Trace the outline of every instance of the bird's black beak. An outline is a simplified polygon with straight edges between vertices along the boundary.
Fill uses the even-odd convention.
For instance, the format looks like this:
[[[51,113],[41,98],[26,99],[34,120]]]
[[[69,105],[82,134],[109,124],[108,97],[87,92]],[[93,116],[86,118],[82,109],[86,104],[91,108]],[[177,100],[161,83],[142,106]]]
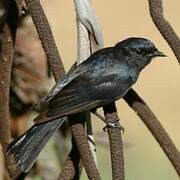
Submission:
[[[154,57],[167,57],[164,53],[159,51],[155,51],[153,54]]]
[[[149,54],[145,57],[149,58],[162,57],[166,57],[166,55],[164,53],[157,50],[156,50],[150,54]]]

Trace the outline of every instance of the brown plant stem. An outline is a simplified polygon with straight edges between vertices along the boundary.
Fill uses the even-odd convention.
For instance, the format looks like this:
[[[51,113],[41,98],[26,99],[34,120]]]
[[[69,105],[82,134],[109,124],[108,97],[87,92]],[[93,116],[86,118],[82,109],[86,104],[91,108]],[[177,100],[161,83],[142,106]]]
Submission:
[[[64,164],[63,170],[61,172],[58,178],[58,180],[66,180],[73,179],[75,180],[80,178],[81,171],[82,167],[82,163],[80,157],[79,151],[76,145],[74,138],[72,136],[72,147],[71,151],[68,156]]]
[[[35,25],[41,42],[48,61],[53,74],[56,81],[64,76],[65,72],[65,70],[60,56],[56,45],[55,42],[51,29],[46,16],[42,7],[39,0],[25,0],[26,5],[30,14]]]
[[[0,111],[0,141],[2,145],[5,159],[6,166],[6,170],[10,171],[9,172],[9,175],[7,173],[7,179],[10,174],[11,177],[17,177],[20,172],[14,164],[14,160],[13,158],[6,155],[6,150],[7,146],[11,139],[11,134],[10,129],[11,131],[9,112],[9,96],[10,84],[11,74],[12,64],[14,53],[14,48],[16,31],[18,18],[18,11],[17,7],[16,2],[13,2],[7,1],[8,5],[6,7],[6,11],[7,13],[2,30],[0,33],[0,39],[1,43],[0,52],[0,102],[1,106]]]
[[[123,147],[122,138],[121,134],[121,130],[122,129],[118,128],[107,127],[108,135],[109,135],[110,147],[111,160],[112,168],[112,179],[115,180],[123,180],[125,179],[124,166]],[[106,121],[107,124],[110,123],[115,120],[119,120],[117,113],[116,107],[114,102],[112,103],[107,105],[103,107]]]
[[[60,174],[58,179],[61,180],[78,179],[80,178],[81,171],[83,166],[82,165],[81,158],[81,154],[80,154],[78,149],[79,149],[76,144],[74,139],[78,139],[76,140],[82,142],[82,140],[77,138],[80,136],[76,137],[73,132],[76,131],[74,132],[78,132],[78,128],[77,130],[75,126],[75,130],[73,131],[74,127],[72,124],[71,128],[72,136],[73,136],[72,141],[72,147],[70,152],[68,156],[65,161],[64,166]],[[81,123],[80,126],[81,128]]]
[[[153,21],[157,28],[160,32],[161,34],[167,42],[174,53],[179,63],[180,63],[180,40],[178,36],[173,29],[169,23],[164,17],[163,12],[163,7],[162,0],[149,0],[150,15],[151,15]]]
[[[180,153],[172,141],[167,133],[164,129],[161,124],[151,110],[139,95],[132,89],[130,89],[128,93],[124,96],[124,99],[128,104],[137,114],[141,119],[150,131],[154,137],[161,147],[164,152],[165,153],[175,169],[178,175],[180,176]]]
[[[11,139],[10,126],[9,107],[9,93],[10,79],[12,63],[13,55],[14,50],[12,37],[9,26],[6,24],[5,24],[1,34],[0,33],[0,37],[2,44],[0,62],[0,102],[1,106],[0,111],[0,140],[2,144],[4,150],[5,152],[5,148],[10,141]]]
[[[89,147],[87,135],[85,134],[84,125],[83,127],[84,121],[84,117],[86,117],[86,113],[79,113],[81,114],[76,114],[72,116],[69,117],[69,120],[73,136],[74,136],[74,140],[78,148],[79,152],[81,156],[82,162],[82,163],[84,166],[86,171],[89,178],[90,179],[94,179],[98,180],[101,179],[95,163],[93,155]],[[81,153],[82,154],[84,155],[82,157]],[[78,128],[78,132],[77,130]],[[79,140],[80,139],[82,140]]]
[[[7,156],[6,155],[6,148],[11,139],[10,125],[9,108],[9,97],[10,79],[11,71],[13,55],[14,51],[12,36],[8,24],[5,24],[1,34],[0,33],[0,38],[2,41],[2,45],[0,63],[0,102],[1,106],[0,111],[0,141],[2,145],[4,155],[5,159],[6,167],[9,171],[10,174],[14,175],[15,171],[15,170],[14,166],[11,166],[11,158]]]

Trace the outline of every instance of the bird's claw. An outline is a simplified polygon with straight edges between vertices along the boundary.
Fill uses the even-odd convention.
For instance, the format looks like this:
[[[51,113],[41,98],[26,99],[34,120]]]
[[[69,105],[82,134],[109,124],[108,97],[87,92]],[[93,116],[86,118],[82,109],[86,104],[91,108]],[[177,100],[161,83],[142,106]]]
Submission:
[[[107,129],[110,128],[118,128],[124,133],[125,132],[125,128],[124,127],[120,125],[119,120],[114,120],[108,123],[107,124],[103,129],[104,132],[107,132]]]
[[[107,132],[107,129],[110,128],[120,128],[120,129],[124,134],[125,131],[124,127],[120,125],[119,120],[120,119],[112,120],[112,121],[107,123],[106,122],[105,118],[95,110],[91,110],[92,113],[97,117],[106,123],[107,124],[106,125],[103,129],[104,132]]]

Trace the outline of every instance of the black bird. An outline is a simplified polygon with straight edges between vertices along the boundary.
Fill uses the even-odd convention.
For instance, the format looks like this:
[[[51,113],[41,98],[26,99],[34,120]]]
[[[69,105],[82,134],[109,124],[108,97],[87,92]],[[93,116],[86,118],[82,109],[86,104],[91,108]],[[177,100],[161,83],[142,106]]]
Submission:
[[[137,38],[133,37],[125,40],[115,45],[115,47],[110,47],[99,50],[93,54],[85,61],[81,64],[77,66],[74,70],[67,73],[63,79],[57,82],[55,86],[43,100],[39,103],[37,107],[41,111],[40,115],[35,118],[35,125],[33,126],[24,134],[11,142],[8,148],[8,153],[14,156],[18,165],[22,171],[27,172],[32,166],[39,153],[53,133],[59,128],[64,121],[66,116],[100,107],[106,105],[123,97],[137,80],[142,69],[151,62],[152,58],[159,56],[166,56],[161,52],[160,52],[150,40],[142,38]]]

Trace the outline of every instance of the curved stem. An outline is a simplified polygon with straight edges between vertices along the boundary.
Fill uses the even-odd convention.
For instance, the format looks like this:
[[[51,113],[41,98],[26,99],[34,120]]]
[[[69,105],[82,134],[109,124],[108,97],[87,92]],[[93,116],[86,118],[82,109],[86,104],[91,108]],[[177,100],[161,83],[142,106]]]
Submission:
[[[139,95],[132,89],[130,89],[128,93],[124,96],[124,99],[128,104],[137,114],[141,119],[150,131],[154,137],[161,147],[164,152],[165,153],[175,169],[178,175],[180,176],[180,153],[174,144],[165,130],[154,114],[151,110]]]
[[[167,42],[174,53],[179,63],[180,63],[180,40],[178,36],[173,29],[169,23],[164,17],[163,13],[163,9],[162,0],[149,0],[150,15],[151,15],[153,21],[157,28],[160,32],[161,34]]]

